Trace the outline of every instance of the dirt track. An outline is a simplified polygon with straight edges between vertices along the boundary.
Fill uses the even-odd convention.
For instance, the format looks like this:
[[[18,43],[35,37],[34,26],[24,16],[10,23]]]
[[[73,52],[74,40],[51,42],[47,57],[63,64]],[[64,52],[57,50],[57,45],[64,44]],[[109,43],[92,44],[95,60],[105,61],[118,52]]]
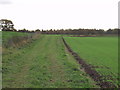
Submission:
[[[79,65],[80,63],[86,73],[96,82],[97,82],[97,86],[98,85],[102,88],[117,88],[115,85],[109,82],[107,82],[103,80],[101,75],[96,71],[92,68],[91,69],[92,66],[87,64],[85,61],[80,58],[78,54],[73,51],[66,42],[62,36],[62,39],[65,45],[68,50],[74,57],[79,63]]]

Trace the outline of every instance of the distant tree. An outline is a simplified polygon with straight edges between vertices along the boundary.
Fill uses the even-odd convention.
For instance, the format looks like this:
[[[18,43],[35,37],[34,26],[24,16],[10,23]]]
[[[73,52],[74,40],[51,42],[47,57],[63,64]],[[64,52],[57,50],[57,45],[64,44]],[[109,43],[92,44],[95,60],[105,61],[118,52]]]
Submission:
[[[19,32],[30,32],[24,28],[25,29],[19,30],[17,31]]]
[[[41,31],[38,29],[34,31],[39,32]]]
[[[117,29],[113,29],[112,34],[114,34],[118,35],[118,33],[119,29],[115,28]]]
[[[14,25],[12,21],[10,20],[5,19],[1,19],[0,22],[0,29],[3,31],[16,31],[16,29],[14,29]]]

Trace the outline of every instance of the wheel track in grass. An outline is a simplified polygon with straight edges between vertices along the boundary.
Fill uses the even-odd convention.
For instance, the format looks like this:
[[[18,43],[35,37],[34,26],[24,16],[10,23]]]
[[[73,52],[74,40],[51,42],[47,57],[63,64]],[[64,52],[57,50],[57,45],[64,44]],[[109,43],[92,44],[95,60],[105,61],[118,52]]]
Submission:
[[[78,54],[72,50],[68,44],[66,42],[62,36],[62,38],[63,42],[67,49],[74,57],[84,69],[85,72],[96,82],[97,82],[97,86],[98,85],[102,88],[117,88],[114,84],[103,80],[102,77],[104,76],[102,76],[95,70],[90,67],[92,66],[88,64],[83,60],[82,60]]]
[[[19,72],[12,74],[12,77],[10,76],[11,78],[14,78],[14,80],[10,83],[11,84],[5,87],[5,88],[8,88],[10,85],[12,88],[21,88],[21,87],[24,87],[24,85],[28,82],[26,81],[26,76],[28,74],[29,68],[32,62],[33,62],[33,60],[36,57],[36,55],[32,54],[32,50],[33,50],[38,47],[37,46],[31,47],[31,49],[29,50],[29,52],[25,52],[24,55],[22,55],[23,56],[18,58],[18,60],[21,60],[23,65],[21,65],[21,70]],[[27,59],[23,62],[21,59]],[[31,58],[30,56],[32,56]],[[28,62],[27,60],[29,60]],[[40,39],[41,40],[42,38]],[[32,42],[35,43],[35,42]],[[21,56],[21,55],[20,56]],[[4,87],[4,86],[3,87]]]

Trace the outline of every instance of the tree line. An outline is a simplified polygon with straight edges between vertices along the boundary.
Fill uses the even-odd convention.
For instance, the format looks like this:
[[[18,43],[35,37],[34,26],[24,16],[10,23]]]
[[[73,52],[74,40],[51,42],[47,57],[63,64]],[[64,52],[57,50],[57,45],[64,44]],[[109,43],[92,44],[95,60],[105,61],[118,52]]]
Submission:
[[[3,31],[8,31],[21,32],[25,32],[32,33],[37,32],[43,34],[57,34],[72,35],[118,35],[118,34],[120,30],[120,29],[117,28],[113,29],[109,29],[105,31],[106,30],[100,29],[80,29],[82,28],[76,29],[60,29],[54,30],[56,29],[44,30],[38,30],[40,29],[34,30],[29,30],[25,29],[17,30],[14,28],[14,25],[12,21],[10,20],[5,19],[1,19],[0,22],[0,29]]]
[[[120,29],[115,28],[117,29],[110,29],[106,31],[102,29],[66,29],[54,30],[50,29],[52,30],[48,30],[46,31],[47,30],[39,31],[43,34],[63,34],[76,35],[107,35],[105,34],[110,35],[117,35],[119,30]]]

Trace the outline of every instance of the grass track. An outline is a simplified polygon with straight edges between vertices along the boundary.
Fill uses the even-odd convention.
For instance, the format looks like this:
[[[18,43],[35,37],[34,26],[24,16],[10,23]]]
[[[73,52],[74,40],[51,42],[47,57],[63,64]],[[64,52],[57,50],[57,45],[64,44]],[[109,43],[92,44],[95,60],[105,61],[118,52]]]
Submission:
[[[64,45],[60,36],[56,36],[48,35],[50,36],[44,35],[46,36],[41,36],[39,39],[19,50],[15,50],[9,51],[9,54],[5,55],[3,55],[3,88],[7,87],[14,88],[57,88],[86,88],[99,87],[97,86],[96,86],[94,81],[91,80],[89,76],[84,73],[80,68],[79,64],[73,58],[66,49]]]

